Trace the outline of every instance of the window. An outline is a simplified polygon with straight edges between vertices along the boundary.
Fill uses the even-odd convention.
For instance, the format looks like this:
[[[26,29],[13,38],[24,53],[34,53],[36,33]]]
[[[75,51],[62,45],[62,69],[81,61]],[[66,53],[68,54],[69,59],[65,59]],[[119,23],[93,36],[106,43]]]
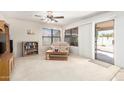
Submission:
[[[51,45],[52,43],[60,41],[60,30],[51,29],[43,28],[43,31],[42,35],[43,33],[42,40],[43,45]]]
[[[78,46],[78,27],[70,29],[69,29],[65,31],[65,42],[67,42],[72,46]]]

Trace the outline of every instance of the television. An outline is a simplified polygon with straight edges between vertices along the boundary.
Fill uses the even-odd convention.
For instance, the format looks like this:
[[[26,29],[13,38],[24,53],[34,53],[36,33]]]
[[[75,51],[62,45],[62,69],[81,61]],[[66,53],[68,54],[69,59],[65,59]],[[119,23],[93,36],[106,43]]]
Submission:
[[[3,54],[6,50],[6,34],[5,33],[1,33],[0,36],[0,54]]]
[[[10,53],[13,53],[13,40],[10,40]]]

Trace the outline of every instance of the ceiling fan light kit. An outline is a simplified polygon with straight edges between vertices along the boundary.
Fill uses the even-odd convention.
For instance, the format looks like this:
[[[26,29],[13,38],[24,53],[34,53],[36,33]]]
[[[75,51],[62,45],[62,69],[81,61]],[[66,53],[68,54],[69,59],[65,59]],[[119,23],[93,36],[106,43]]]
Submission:
[[[56,20],[52,19],[45,17],[47,18],[41,18],[42,23],[43,22],[50,23],[59,22]]]

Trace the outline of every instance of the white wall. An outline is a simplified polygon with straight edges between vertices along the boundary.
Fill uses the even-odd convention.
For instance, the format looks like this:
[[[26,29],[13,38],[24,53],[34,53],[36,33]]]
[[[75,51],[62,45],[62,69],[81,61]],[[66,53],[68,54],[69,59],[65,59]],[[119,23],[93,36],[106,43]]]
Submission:
[[[114,49],[115,53],[115,64],[119,66],[124,68],[124,12],[114,12],[116,13],[115,24],[115,41],[116,39],[115,44],[116,42],[115,47],[115,51]]]
[[[79,38],[78,39],[79,43],[78,41],[79,45],[79,55],[85,57],[92,58],[92,46],[91,48],[92,44],[92,32],[91,34],[92,27],[92,23],[87,23],[89,24],[80,25],[79,28]]]
[[[102,14],[94,16],[95,17],[92,17],[85,19],[82,20],[68,25],[64,27],[66,28],[64,29],[67,29],[77,27],[79,28],[79,40],[78,44],[79,43],[79,47],[71,47],[71,49],[74,54],[82,56],[82,55],[89,58],[93,58],[94,60],[94,53],[95,49],[94,47],[95,43],[94,45],[95,41],[94,43],[95,38],[94,33],[95,35],[95,23],[108,20],[115,18],[115,14],[112,12],[108,12],[103,14]],[[87,45],[88,49],[90,47],[89,51],[90,50],[92,51],[90,51],[86,54],[85,52],[85,55],[82,53],[78,51],[85,51],[87,50],[88,52],[87,48],[80,48],[84,45],[82,44],[80,44],[80,42],[84,43],[85,45],[85,40],[90,40],[87,42],[91,42],[91,44]],[[91,26],[89,29],[87,26],[87,30],[85,27],[86,24],[92,24],[89,26]],[[86,38],[86,36],[84,41],[82,36],[84,36],[84,35],[89,37],[91,38]],[[85,30],[83,30],[84,28]],[[75,52],[76,50],[76,54]]]
[[[5,20],[6,21],[5,17],[1,14],[0,15],[0,20]]]
[[[38,23],[34,22],[19,20],[13,19],[7,19],[7,23],[9,24],[10,30],[10,39],[14,40],[13,41],[13,49],[15,50],[13,50],[15,57],[19,57],[22,56],[22,42],[25,41],[35,41],[39,42],[39,45],[41,45],[41,40],[40,35],[39,31],[40,33],[40,25]],[[30,29],[36,34],[32,35],[28,35],[27,33],[27,29]]]
[[[90,57],[88,58],[92,57],[93,60],[94,58],[95,41],[94,43],[95,37],[94,38],[95,29],[95,23],[109,20],[113,19],[115,20],[114,29],[114,33],[115,31],[114,36],[115,41],[114,50],[114,64],[116,65],[124,68],[124,42],[123,44],[124,36],[124,12],[108,12],[110,13],[106,13],[92,17],[87,19],[81,20],[81,21],[70,24],[64,28],[66,29],[76,27],[78,26],[79,28],[79,35],[80,33],[79,37],[80,41],[79,39],[79,43],[83,43],[81,44],[79,44],[79,51],[78,51],[80,55],[82,55],[86,57]],[[83,25],[90,23],[92,24],[92,29],[90,29],[90,33],[89,33],[89,29],[88,26],[86,30],[86,27]],[[80,47],[86,44],[88,46],[86,47],[87,46],[82,47]],[[91,47],[93,48],[89,49],[89,51],[87,50],[90,46]],[[87,36],[88,38],[87,37],[88,41],[87,41],[86,38]],[[86,40],[87,42],[89,42],[91,43],[86,43]],[[86,32],[87,30],[88,32]],[[92,39],[92,43],[91,41]],[[90,54],[91,52],[91,56]],[[83,52],[85,53],[82,53]]]
[[[74,46],[71,46],[70,49],[70,53],[72,53],[74,55],[79,55],[79,48]]]
[[[43,24],[41,24],[37,22],[28,21],[15,19],[7,19],[7,23],[9,24],[10,30],[10,37],[13,41],[14,45],[14,53],[15,57],[21,57],[22,55],[22,41],[37,41],[39,44],[39,54],[41,54],[43,46],[42,45],[42,28],[54,28],[59,29],[59,28],[58,26],[54,26]],[[27,33],[27,29],[31,29],[31,31],[32,31],[36,34],[32,35],[28,35]]]

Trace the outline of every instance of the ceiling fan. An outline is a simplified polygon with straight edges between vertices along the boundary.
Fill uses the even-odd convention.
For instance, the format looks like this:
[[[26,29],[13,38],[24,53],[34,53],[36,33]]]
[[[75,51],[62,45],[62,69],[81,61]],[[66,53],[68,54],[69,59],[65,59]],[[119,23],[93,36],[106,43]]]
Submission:
[[[53,16],[53,12],[51,11],[47,11],[47,15],[43,16],[45,15],[39,15],[37,14],[33,16],[38,17],[39,17],[41,21],[48,22],[57,22],[59,21],[55,19],[64,19],[64,16]]]

